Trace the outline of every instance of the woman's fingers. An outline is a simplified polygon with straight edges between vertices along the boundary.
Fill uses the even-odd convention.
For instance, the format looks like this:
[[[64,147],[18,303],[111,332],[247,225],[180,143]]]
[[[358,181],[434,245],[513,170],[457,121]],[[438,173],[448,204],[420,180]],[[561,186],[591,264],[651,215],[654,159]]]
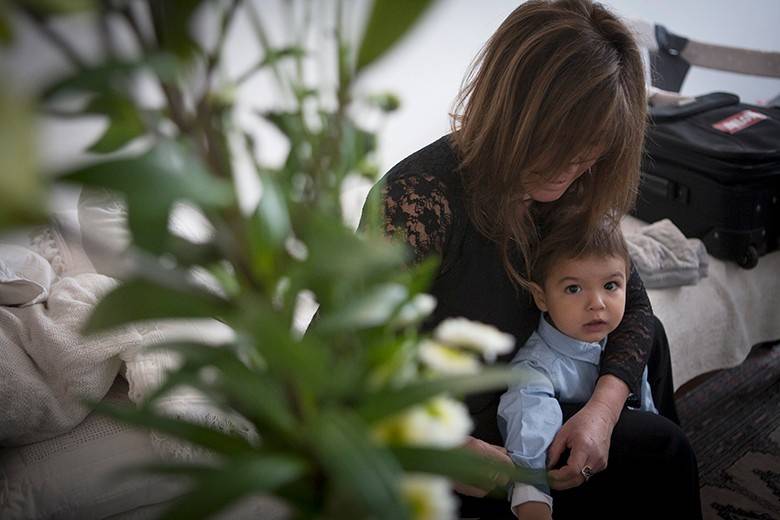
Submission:
[[[576,461],[582,463],[587,462],[594,472],[601,471],[606,468],[613,425],[604,416],[604,412],[597,406],[592,406],[588,403],[565,423],[555,437],[548,452],[549,459],[547,468],[553,468],[559,463],[559,459],[565,448],[569,448],[571,452],[570,458],[576,456]]]
[[[557,465],[562,454],[567,447],[568,438],[561,430],[558,435],[556,435],[548,450],[548,458],[547,469],[552,468]]]
[[[566,422],[556,436],[548,449],[548,480],[551,488],[558,490],[569,489],[583,484],[586,480],[583,469],[587,466],[591,475],[606,469],[612,428],[611,422],[604,420],[603,411],[596,407],[586,405]],[[559,465],[561,456],[567,448],[571,451],[563,467],[556,469],[551,469]]]
[[[560,491],[576,487],[584,483],[584,478],[578,470],[573,466],[568,465],[556,470],[552,470],[548,472],[548,482],[551,488]]]
[[[558,490],[563,490],[578,486],[585,482],[585,478],[581,470],[587,465],[593,467],[588,462],[587,456],[584,450],[573,448],[566,464],[561,468],[548,472],[548,480],[552,488]]]

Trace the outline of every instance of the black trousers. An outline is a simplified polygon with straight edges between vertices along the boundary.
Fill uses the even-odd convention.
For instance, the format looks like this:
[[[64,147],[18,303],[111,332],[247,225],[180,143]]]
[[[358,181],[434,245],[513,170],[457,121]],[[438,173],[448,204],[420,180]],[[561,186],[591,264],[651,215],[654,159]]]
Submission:
[[[556,520],[600,518],[650,519],[667,518],[698,520],[702,518],[700,500],[698,470],[695,455],[680,426],[674,402],[672,375],[668,341],[662,325],[656,317],[653,349],[648,364],[648,376],[655,404],[661,415],[629,409],[624,409],[613,431],[607,469],[593,476],[587,483],[566,491],[552,491],[554,506],[553,516]],[[489,497],[479,499],[461,496],[461,518],[513,519],[507,498]],[[563,405],[564,421],[576,413],[583,405]]]

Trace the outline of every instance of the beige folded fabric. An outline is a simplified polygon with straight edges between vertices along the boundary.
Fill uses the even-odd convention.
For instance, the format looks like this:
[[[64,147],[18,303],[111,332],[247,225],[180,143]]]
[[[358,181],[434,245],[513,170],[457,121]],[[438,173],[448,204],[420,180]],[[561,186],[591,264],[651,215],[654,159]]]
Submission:
[[[668,219],[664,219],[625,235],[630,255],[647,288],[662,288],[695,284],[708,274],[708,255],[704,244],[698,239],[688,238]]]

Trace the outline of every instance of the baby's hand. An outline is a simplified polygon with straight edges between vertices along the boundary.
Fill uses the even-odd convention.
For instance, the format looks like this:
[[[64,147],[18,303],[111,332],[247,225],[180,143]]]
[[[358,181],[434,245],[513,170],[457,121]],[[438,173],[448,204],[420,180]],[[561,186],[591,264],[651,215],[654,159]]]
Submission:
[[[542,502],[525,502],[520,504],[513,509],[514,514],[517,516],[518,520],[552,520],[551,508],[546,504]]]

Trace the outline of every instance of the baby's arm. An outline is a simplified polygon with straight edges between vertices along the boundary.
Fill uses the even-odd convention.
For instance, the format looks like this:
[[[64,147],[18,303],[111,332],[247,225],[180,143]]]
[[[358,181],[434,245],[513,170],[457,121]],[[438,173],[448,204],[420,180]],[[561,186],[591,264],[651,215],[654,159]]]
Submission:
[[[526,359],[512,362],[512,369],[522,373],[522,379],[520,383],[511,387],[501,398],[498,411],[498,419],[499,427],[504,438],[507,451],[515,464],[521,467],[541,471],[545,471],[547,450],[562,423],[562,415],[560,405],[556,399],[553,385],[545,370],[534,362]],[[547,515],[551,515],[552,499],[546,481],[532,484],[520,482],[515,483],[511,492],[511,505],[513,512],[528,511],[532,518],[536,518],[541,504],[547,511]]]

